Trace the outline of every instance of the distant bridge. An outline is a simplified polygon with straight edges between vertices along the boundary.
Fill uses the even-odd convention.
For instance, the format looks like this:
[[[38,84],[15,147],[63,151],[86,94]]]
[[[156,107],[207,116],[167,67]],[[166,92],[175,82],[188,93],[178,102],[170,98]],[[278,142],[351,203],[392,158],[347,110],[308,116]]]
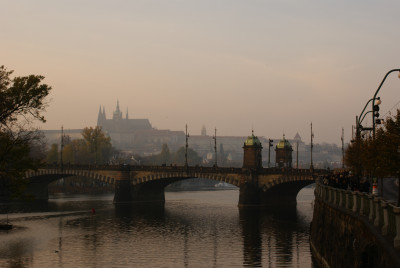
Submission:
[[[80,176],[115,185],[114,203],[141,202],[165,202],[164,189],[167,185],[179,181],[194,178],[205,178],[228,183],[239,188],[239,206],[254,205],[263,205],[279,203],[296,203],[297,193],[304,187],[315,182],[315,175],[326,172],[325,170],[292,169],[264,168],[257,169],[241,168],[234,168],[174,166],[132,166],[128,165],[112,166],[95,166],[69,165],[62,168],[55,166],[48,166],[38,170],[27,172],[26,177],[30,181],[27,193],[34,195],[36,199],[48,199],[48,184],[59,179],[74,176]]]

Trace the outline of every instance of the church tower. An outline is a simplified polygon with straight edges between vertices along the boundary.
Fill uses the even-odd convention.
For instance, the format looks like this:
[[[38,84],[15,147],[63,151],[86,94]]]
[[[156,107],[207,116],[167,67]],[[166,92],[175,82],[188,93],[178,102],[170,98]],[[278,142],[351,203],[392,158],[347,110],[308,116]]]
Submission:
[[[252,135],[247,138],[245,142],[243,147],[244,151],[243,162],[243,168],[257,169],[261,169],[262,167],[262,148],[263,148],[261,143],[257,136],[254,136],[254,131],[252,131]]]
[[[119,102],[117,99],[117,104],[116,109],[113,114],[113,120],[121,120],[122,118],[122,113],[119,106]]]
[[[103,111],[101,105],[100,106],[98,116],[97,122],[97,126],[103,126],[105,124],[106,120],[105,109],[103,105]]]

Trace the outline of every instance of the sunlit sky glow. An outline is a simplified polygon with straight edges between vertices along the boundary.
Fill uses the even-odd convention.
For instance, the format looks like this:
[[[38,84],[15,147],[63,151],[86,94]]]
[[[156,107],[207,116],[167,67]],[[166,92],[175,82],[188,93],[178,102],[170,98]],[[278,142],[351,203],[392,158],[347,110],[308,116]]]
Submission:
[[[33,1],[2,0],[0,12],[1,33],[0,52],[0,65],[4,65],[16,75],[40,74],[46,77],[45,82],[53,87],[49,98],[51,102],[45,114],[48,123],[39,126],[43,129],[72,129],[95,125],[100,104],[106,106],[107,117],[111,117],[118,99],[124,115],[128,107],[130,118],[148,118],[154,127],[160,129],[183,130],[187,122],[191,135],[200,134],[201,127],[205,125],[209,134],[215,126],[219,135],[249,135],[253,127],[256,135],[276,138],[285,133],[290,139],[298,132],[308,143],[312,120],[316,142],[340,143],[341,127],[345,128],[345,141],[349,142],[355,119],[389,70],[400,67],[399,1],[265,1],[209,0],[195,1],[186,0],[102,1],[81,0],[69,1],[37,0]],[[395,73],[388,78],[381,91],[381,114],[388,112],[400,99],[400,80]]]

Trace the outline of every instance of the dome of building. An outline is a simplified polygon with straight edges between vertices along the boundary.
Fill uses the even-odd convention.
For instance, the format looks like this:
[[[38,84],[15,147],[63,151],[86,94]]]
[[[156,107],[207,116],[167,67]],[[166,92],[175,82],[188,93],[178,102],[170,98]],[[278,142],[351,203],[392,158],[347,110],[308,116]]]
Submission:
[[[283,135],[283,137],[279,142],[276,147],[278,149],[290,148],[291,149],[292,147],[289,141],[285,139],[285,135]]]
[[[256,135],[255,137],[253,132],[252,135],[247,138],[244,145],[247,146],[261,146],[261,143],[257,136]]]

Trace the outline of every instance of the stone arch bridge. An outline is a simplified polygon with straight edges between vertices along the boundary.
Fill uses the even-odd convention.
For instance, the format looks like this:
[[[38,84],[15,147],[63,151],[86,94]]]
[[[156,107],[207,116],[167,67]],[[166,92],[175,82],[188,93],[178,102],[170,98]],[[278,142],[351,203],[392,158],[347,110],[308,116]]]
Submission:
[[[322,170],[290,169],[263,168],[259,169],[233,168],[199,167],[155,166],[131,166],[127,165],[117,166],[92,166],[73,165],[62,167],[48,166],[39,170],[27,172],[25,177],[30,180],[27,192],[37,199],[48,199],[48,184],[59,179],[74,176],[80,176],[115,185],[114,203],[143,202],[165,202],[164,189],[169,184],[182,180],[194,178],[205,178],[227,183],[239,187],[239,206],[254,205],[264,205],[280,203],[295,203],[297,194],[303,187],[315,182],[315,176],[326,171]]]

